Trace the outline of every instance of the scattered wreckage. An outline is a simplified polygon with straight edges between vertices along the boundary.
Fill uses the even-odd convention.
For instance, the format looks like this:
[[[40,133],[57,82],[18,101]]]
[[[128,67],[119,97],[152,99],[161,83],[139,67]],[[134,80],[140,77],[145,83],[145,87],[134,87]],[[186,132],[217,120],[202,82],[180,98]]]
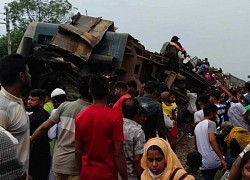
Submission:
[[[191,71],[183,65],[178,73],[164,69],[167,66],[162,55],[148,51],[140,42],[129,34],[125,33],[119,33],[115,32],[114,22],[100,18],[96,18],[88,16],[84,16],[79,13],[72,18],[71,24],[54,24],[34,22],[30,24],[25,33],[18,49],[18,53],[23,55],[29,57],[29,66],[32,77],[32,88],[43,88],[51,90],[56,87],[60,87],[66,90],[69,99],[72,100],[79,96],[76,88],[77,78],[82,75],[100,73],[110,77],[110,81],[116,81],[121,80],[123,81],[134,80],[140,85],[150,80],[157,80],[165,83],[169,89],[175,90],[178,96],[179,101],[178,105],[181,104],[186,107],[188,100],[186,92],[188,88],[191,92],[199,93],[204,91],[209,85],[202,77]]]

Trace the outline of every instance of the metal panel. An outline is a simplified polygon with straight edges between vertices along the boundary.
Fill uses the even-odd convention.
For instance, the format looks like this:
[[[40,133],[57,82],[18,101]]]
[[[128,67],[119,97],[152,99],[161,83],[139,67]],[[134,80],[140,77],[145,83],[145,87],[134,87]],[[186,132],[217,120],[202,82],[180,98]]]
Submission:
[[[68,52],[68,53],[73,55],[87,62],[92,52],[94,47],[100,42],[103,36],[108,29],[113,29],[113,22],[111,21],[102,20],[101,18],[97,18],[86,16],[77,15],[77,18],[73,19],[73,22],[74,26],[72,25],[60,25],[59,28],[59,32],[55,35],[50,44],[50,47]]]
[[[97,54],[102,55],[111,56],[115,58],[114,62],[114,66],[117,68],[119,68],[121,67],[124,56],[125,49],[129,35],[130,34],[120,33],[111,32],[107,31],[100,43],[94,48],[93,54]]]

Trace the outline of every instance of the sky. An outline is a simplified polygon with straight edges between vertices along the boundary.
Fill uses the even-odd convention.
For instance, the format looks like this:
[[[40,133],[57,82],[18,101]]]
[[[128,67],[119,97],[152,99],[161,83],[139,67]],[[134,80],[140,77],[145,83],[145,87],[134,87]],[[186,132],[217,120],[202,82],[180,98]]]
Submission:
[[[191,56],[196,56],[201,59],[208,58],[211,66],[222,69],[225,73],[230,73],[239,78],[248,81],[247,75],[250,75],[249,68],[250,63],[249,59],[250,55],[250,35],[249,31],[250,27],[250,0],[244,0],[239,1],[231,0],[224,1],[220,0],[156,0],[67,0],[75,7],[79,9],[74,12],[78,11],[82,14],[85,14],[87,9],[87,15],[95,17],[101,17],[108,20],[114,21],[115,26],[119,29],[115,32],[128,33],[132,36],[137,39],[144,45],[146,49],[152,52],[159,52],[163,43],[170,40],[172,36],[177,35],[180,39],[182,45]],[[4,11],[4,3],[12,2],[10,0],[0,0],[0,13]],[[5,34],[5,26],[0,23],[0,35]],[[1,13],[0,18],[5,17]]]

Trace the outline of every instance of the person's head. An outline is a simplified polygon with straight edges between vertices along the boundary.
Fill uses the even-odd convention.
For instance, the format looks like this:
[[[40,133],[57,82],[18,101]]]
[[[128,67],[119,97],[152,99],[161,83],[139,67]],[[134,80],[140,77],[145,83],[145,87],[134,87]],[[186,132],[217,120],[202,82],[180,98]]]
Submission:
[[[178,36],[174,36],[171,38],[171,42],[178,42],[179,38]]]
[[[138,113],[134,118],[134,121],[142,125],[145,123],[147,117],[147,113],[146,109],[141,106],[139,106]]]
[[[45,95],[45,99],[44,103],[47,103],[51,101],[51,92],[49,90],[45,89],[44,90]]]
[[[114,93],[117,98],[119,98],[125,94],[127,93],[127,84],[126,83],[122,81],[119,81],[115,83],[114,88]]]
[[[160,174],[164,171],[167,164],[164,154],[162,150],[159,146],[155,145],[153,145],[149,147],[147,151],[147,160],[148,166],[151,172],[155,174],[155,175],[159,175]]]
[[[93,98],[94,99],[99,100],[104,99],[108,96],[109,92],[109,84],[107,78],[103,77],[105,76],[98,75],[94,75],[90,78],[89,85],[89,89],[91,94]]]
[[[244,92],[242,88],[238,88],[236,91],[237,93],[235,97],[236,97],[239,102],[241,102],[243,98]]]
[[[148,140],[144,146],[144,151],[143,156],[141,160],[141,165],[144,170],[145,170],[144,173],[149,174],[149,169],[153,174],[158,175],[162,173],[162,179],[167,178],[165,177],[170,177],[174,169],[178,167],[183,168],[179,160],[176,155],[171,148],[169,143],[163,139],[158,137],[154,138],[152,138]]]
[[[245,88],[246,92],[250,92],[250,83],[248,82],[245,83]]]
[[[164,102],[168,102],[170,97],[170,93],[167,91],[165,91],[161,93],[161,100]]]
[[[78,90],[81,96],[81,98],[88,100],[91,100],[92,98],[89,92],[89,81],[91,77],[90,75],[85,75],[87,76],[82,76],[78,78],[77,85]]]
[[[161,93],[161,98],[163,102],[170,103],[170,104],[175,102],[176,98],[176,96],[174,92],[172,91],[166,92],[168,91],[165,91]]]
[[[129,89],[136,90],[137,90],[137,84],[135,80],[130,80],[125,84],[127,84],[127,88],[129,92]]]
[[[170,90],[169,92],[170,94],[169,101],[170,103],[174,103],[176,100],[176,93],[175,92]]]
[[[249,151],[245,153],[242,158],[241,161],[240,165],[242,174],[243,175],[245,180],[249,180],[250,178],[250,151]]]
[[[17,54],[13,54],[3,57],[0,61],[0,78],[1,86],[5,87],[7,86],[11,86],[17,83],[23,87],[30,85],[31,79],[31,77],[28,71],[29,71],[27,64],[27,59],[21,55]]]
[[[30,110],[34,110],[40,108],[42,108],[44,104],[46,95],[45,96],[45,91],[41,89],[34,89],[30,91],[28,100],[27,105],[27,109]]]
[[[202,165],[202,155],[197,151],[191,151],[193,152],[189,152],[187,156],[187,166],[190,168],[199,169]]]
[[[214,104],[218,102],[220,98],[221,94],[221,92],[217,90],[212,90],[209,95],[209,99],[210,103]]]
[[[122,103],[122,110],[124,118],[131,119],[129,120],[133,120],[134,118],[138,113],[139,108],[139,104],[138,100],[137,100],[133,98],[127,98],[129,99],[125,99]]]
[[[221,124],[222,134],[226,136],[228,135],[233,128],[233,125],[229,122],[226,121]]]
[[[131,96],[136,97],[134,96],[138,95],[137,86],[137,84],[135,80],[130,80],[126,83],[127,85],[127,91]]]
[[[16,154],[16,146],[12,140],[10,140],[14,138],[9,132],[8,135],[0,125],[0,128],[0,152],[0,156],[1,154],[0,161],[0,179],[12,179],[16,180],[23,179],[25,175],[25,173],[23,170],[23,166],[19,161]]]
[[[202,108],[207,104],[209,103],[209,99],[207,95],[202,95],[198,97],[198,104],[200,107],[201,108]]]
[[[159,96],[158,92],[160,84],[158,81],[150,81],[146,82],[144,89],[144,92],[147,94],[151,94],[156,100]]]
[[[51,98],[54,108],[58,108],[61,103],[65,102],[67,98],[66,95],[65,91],[59,88],[57,88],[53,90],[51,94]]]
[[[214,121],[216,120],[217,114],[217,106],[213,104],[209,104],[211,103],[207,104],[206,104],[203,109],[204,114],[204,118]]]

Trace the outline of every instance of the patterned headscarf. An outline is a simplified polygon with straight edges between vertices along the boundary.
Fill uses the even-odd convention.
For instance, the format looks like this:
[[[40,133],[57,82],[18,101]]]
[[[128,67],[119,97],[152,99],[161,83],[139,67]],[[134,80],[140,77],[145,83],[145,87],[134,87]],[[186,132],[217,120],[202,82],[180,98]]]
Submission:
[[[180,177],[186,173],[186,172],[180,162],[176,155],[172,150],[168,142],[161,138],[156,137],[158,138],[153,138],[148,140],[144,147],[144,152],[143,156],[141,160],[141,165],[144,170],[141,176],[141,179],[144,180],[169,180],[171,176],[171,175],[175,170],[176,168],[180,168],[177,172],[174,177],[174,179],[179,179]],[[150,174],[149,172],[149,168],[147,162],[147,152],[150,146],[153,146],[151,145],[155,145],[157,146],[163,151],[166,163],[166,167],[160,177],[154,179]],[[189,175],[183,179],[187,180],[194,180],[194,177]]]
[[[14,141],[17,140],[7,131],[0,126],[0,170],[0,179],[3,180],[12,180],[22,176],[24,174],[23,169],[23,167],[18,160],[16,156],[16,148],[14,142],[16,143],[18,141]],[[10,137],[11,135],[11,139]]]

